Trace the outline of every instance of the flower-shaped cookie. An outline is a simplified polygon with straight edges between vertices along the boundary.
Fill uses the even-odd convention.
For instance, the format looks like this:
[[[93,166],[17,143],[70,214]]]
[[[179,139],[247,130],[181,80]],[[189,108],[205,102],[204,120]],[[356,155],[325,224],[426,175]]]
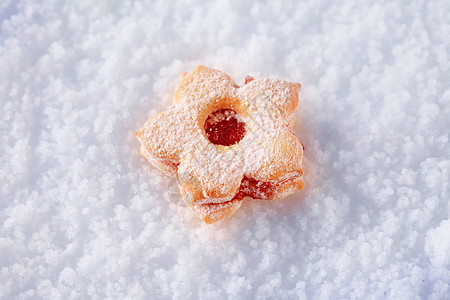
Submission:
[[[253,80],[249,78],[244,86],[240,87],[225,73],[199,65],[193,72],[184,75],[174,94],[174,107],[149,119],[135,134],[141,145],[141,154],[165,174],[177,177],[180,192],[188,206],[207,223],[213,223],[233,213],[240,207],[245,196],[265,200],[277,200],[303,188],[302,165],[303,147],[291,130],[295,121],[295,114],[298,104],[298,92],[301,84],[281,80],[265,79]]]

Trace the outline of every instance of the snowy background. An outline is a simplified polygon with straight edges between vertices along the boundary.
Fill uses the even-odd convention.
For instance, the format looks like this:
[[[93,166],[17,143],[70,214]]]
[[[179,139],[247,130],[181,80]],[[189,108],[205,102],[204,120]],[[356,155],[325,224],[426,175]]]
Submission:
[[[450,156],[450,4],[449,0],[427,1],[226,1],[55,1],[0,1],[0,299],[87,299],[162,298],[189,299],[328,299],[333,298],[450,299],[450,199],[449,182]],[[132,134],[148,117],[169,107],[175,87],[183,71],[192,71],[199,63],[225,71],[241,85],[246,75],[302,82],[295,133],[305,146],[305,189],[277,203],[246,201],[232,218],[207,226],[168,193],[175,185],[138,155],[139,144]]]

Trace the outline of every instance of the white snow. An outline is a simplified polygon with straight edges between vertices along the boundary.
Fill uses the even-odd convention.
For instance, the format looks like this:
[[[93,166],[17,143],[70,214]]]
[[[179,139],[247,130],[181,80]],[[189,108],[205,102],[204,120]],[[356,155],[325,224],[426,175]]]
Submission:
[[[450,266],[450,220],[446,220],[441,222],[439,226],[433,229],[428,230],[427,233],[425,243],[425,252],[433,265],[437,267],[447,267],[447,270]]]
[[[450,154],[450,1],[379,1],[327,0],[297,1],[88,1],[28,1],[2,0],[0,8],[0,299],[158,299],[163,298],[186,299],[325,299],[329,298],[410,299],[450,299],[450,195],[449,186]],[[306,147],[304,161],[306,189],[277,203],[245,201],[240,210],[230,218],[212,225],[203,224],[174,194],[175,181],[161,174],[139,155],[139,143],[132,135],[147,118],[170,107],[173,91],[183,71],[190,71],[200,64],[223,70],[242,85],[246,75],[277,78],[303,83],[295,133]]]

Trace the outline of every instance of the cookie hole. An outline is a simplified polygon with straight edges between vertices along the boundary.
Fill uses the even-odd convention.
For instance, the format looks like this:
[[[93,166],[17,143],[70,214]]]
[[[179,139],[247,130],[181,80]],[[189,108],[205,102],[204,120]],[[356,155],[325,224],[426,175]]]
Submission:
[[[220,109],[210,113],[206,120],[204,127],[208,140],[212,143],[217,145],[228,146],[234,145],[238,143],[244,136],[246,132],[245,124],[241,115],[240,115],[235,111],[231,109]]]

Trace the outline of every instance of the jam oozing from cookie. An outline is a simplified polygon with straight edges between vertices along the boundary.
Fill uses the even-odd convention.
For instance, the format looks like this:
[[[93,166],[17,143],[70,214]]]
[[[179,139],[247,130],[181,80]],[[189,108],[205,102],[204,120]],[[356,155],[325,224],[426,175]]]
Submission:
[[[234,198],[240,200],[247,196],[248,196],[254,199],[267,200],[273,200],[277,187],[277,183],[260,181],[255,179],[244,177],[242,181],[240,186],[239,191]]]
[[[215,111],[210,114],[205,122],[204,128],[207,136],[210,142],[217,145],[229,146],[237,144],[244,136],[246,131],[245,127],[245,123],[241,120],[242,118],[237,112],[231,109],[220,109]]]

